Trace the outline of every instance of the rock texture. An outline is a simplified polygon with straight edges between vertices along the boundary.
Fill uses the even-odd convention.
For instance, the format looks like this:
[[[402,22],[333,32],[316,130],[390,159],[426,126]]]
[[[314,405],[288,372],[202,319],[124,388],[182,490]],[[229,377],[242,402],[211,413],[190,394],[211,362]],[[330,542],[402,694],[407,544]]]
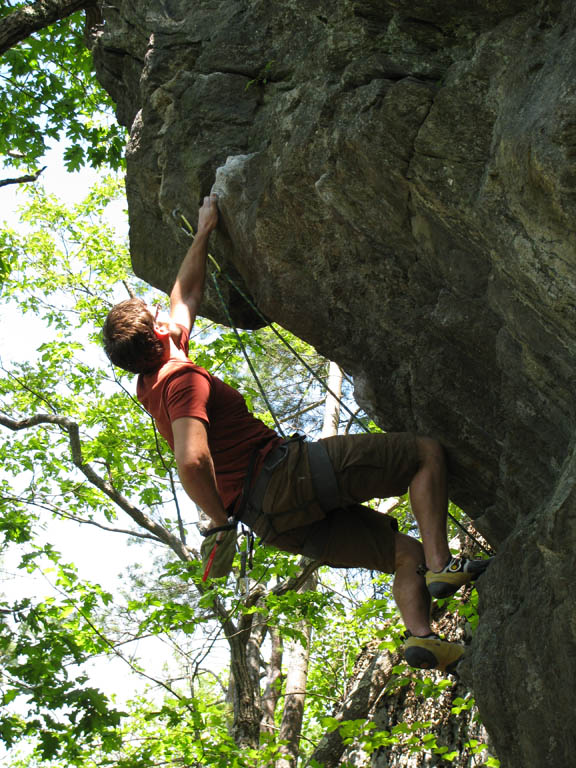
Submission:
[[[287,0],[109,0],[94,51],[100,79],[118,105],[118,119],[130,129],[127,182],[133,263],[137,273],[159,288],[168,289],[188,241],[172,213],[179,208],[194,223],[197,205],[216,179],[223,215],[222,231],[214,238],[213,252],[223,268],[247,289],[262,312],[311,343],[354,375],[358,398],[385,430],[414,430],[440,438],[449,451],[452,494],[500,554],[482,586],[483,615],[468,670],[483,717],[504,766],[532,768],[572,765],[576,724],[572,702],[576,663],[576,601],[571,586],[576,538],[574,364],[576,341],[575,169],[576,149],[576,8],[572,0]],[[232,290],[226,295],[237,324],[259,322],[245,302]],[[204,313],[223,320],[215,293],[208,291]]]

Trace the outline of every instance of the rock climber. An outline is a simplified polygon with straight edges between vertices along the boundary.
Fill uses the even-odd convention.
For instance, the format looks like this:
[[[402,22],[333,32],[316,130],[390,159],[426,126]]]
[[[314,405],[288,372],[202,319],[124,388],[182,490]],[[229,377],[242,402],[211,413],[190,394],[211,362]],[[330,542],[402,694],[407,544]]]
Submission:
[[[489,561],[452,557],[447,540],[447,484],[443,449],[436,440],[407,433],[340,435],[313,442],[297,437],[286,441],[249,412],[242,395],[188,358],[188,339],[203,296],[209,237],[218,224],[217,195],[205,197],[199,211],[196,237],[183,259],[170,295],[170,312],[162,312],[133,297],[112,307],[103,326],[103,343],[111,363],[138,375],[137,396],[173,450],[182,486],[187,494],[211,520],[201,552],[211,577],[223,575],[231,566],[236,540],[235,525],[239,519],[251,527],[264,544],[306,556],[335,567],[359,567],[394,574],[393,594],[407,631],[403,651],[409,665],[453,672],[464,654],[462,645],[439,638],[430,625],[430,597],[447,597],[482,574]],[[363,505],[367,500],[402,495],[407,491],[423,542],[399,532],[396,519]]]

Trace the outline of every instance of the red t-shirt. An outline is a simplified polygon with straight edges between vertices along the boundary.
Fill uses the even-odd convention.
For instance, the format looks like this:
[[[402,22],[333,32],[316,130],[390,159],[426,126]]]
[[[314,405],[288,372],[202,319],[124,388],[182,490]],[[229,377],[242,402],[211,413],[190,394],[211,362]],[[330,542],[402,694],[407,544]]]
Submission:
[[[194,417],[203,421],[207,428],[209,446],[214,464],[218,489],[224,506],[228,509],[239,498],[252,455],[257,448],[258,454],[254,468],[254,477],[258,472],[265,457],[282,439],[271,429],[249,412],[243,398],[237,391],[190,360],[170,359],[155,372],[139,375],[137,385],[137,397],[154,419],[160,433],[174,451],[174,442],[171,424],[174,420],[184,417]],[[183,331],[178,347],[188,355],[188,331],[182,326]]]

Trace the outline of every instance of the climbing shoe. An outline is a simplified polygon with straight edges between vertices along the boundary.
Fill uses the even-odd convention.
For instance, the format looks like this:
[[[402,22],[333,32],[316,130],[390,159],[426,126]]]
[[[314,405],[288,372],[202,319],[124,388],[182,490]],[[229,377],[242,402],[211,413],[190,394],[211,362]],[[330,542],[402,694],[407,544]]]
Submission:
[[[452,557],[448,563],[442,571],[438,572],[427,570],[425,575],[426,585],[430,594],[435,598],[446,598],[456,593],[460,587],[476,580],[486,570],[492,558],[481,560],[471,560],[464,558]]]
[[[435,669],[454,674],[458,665],[464,654],[464,647],[457,643],[449,642],[432,633],[424,637],[415,636],[406,631],[403,652],[406,662],[413,667],[423,669]]]

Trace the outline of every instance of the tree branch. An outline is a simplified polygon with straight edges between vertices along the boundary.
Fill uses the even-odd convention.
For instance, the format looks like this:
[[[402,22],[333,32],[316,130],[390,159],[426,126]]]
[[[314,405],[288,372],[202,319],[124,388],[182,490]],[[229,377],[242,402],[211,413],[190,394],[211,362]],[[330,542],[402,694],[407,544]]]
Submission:
[[[39,0],[35,3],[16,9],[10,14],[0,19],[0,55],[24,40],[35,32],[71,15],[79,10],[95,7],[97,4],[96,0]]]
[[[186,698],[175,690],[167,683],[148,674],[141,669],[132,661],[124,656],[122,652],[118,650],[117,645],[108,638],[106,634],[96,626],[89,615],[77,601],[73,601],[76,609],[96,635],[101,638],[113,654],[127,665],[136,674],[154,683],[165,690],[181,702],[192,713],[192,709]],[[66,593],[53,584],[53,588],[63,596],[68,597]]]
[[[304,556],[300,559],[299,566],[300,570],[296,575],[284,580],[268,591],[261,585],[251,590],[244,601],[244,605],[247,609],[253,606],[266,594],[283,595],[290,591],[298,591],[311,575],[322,565],[322,561],[313,560]],[[252,618],[249,614],[247,618]]]
[[[289,422],[293,421],[306,413],[315,409],[323,404],[325,400],[324,399],[317,401],[305,406],[294,412],[283,416],[283,421]]]
[[[143,533],[130,529],[122,529],[103,525],[94,520],[81,517],[73,514],[60,511],[55,505],[46,504],[42,504],[34,500],[15,496],[0,496],[0,502],[10,501],[22,504],[28,504],[43,510],[48,511],[54,515],[63,519],[67,519],[80,524],[92,525],[106,531],[127,535],[162,543],[157,537],[149,533]],[[78,485],[81,487],[82,483]]]
[[[25,183],[32,182],[36,181],[47,166],[45,166],[34,174],[30,174],[19,177],[17,177],[0,180],[0,187],[7,186],[7,185]]]
[[[4,414],[0,413],[0,425],[4,426],[13,431],[18,431],[45,424],[57,425],[67,432],[72,460],[73,464],[81,471],[88,480],[92,484],[108,497],[120,508],[129,515],[136,524],[152,533],[154,537],[164,543],[184,562],[190,562],[197,556],[175,536],[162,526],[154,521],[116,490],[110,482],[102,478],[89,463],[84,463],[80,438],[80,430],[78,424],[68,417],[56,414],[39,413],[25,419],[17,420],[12,419]],[[213,608],[228,639],[236,637],[237,628],[225,606],[217,597],[213,604]],[[196,584],[198,589],[202,594],[207,590],[202,585]]]
[[[293,577],[287,579],[272,589],[271,592],[278,595],[283,595],[290,591],[298,591],[313,573],[322,565],[321,561],[311,559],[306,557],[302,557],[299,563],[301,570],[298,574]]]
[[[97,473],[90,464],[84,462],[78,424],[66,416],[55,414],[40,413],[18,421],[12,419],[0,413],[0,424],[14,431],[18,431],[43,424],[49,424],[58,425],[67,432],[70,448],[72,461],[91,483],[107,496],[119,507],[125,512],[141,527],[147,530],[173,550],[182,561],[187,562],[192,559],[190,551],[182,543],[178,537],[174,536],[165,528],[151,519],[141,510],[135,506]]]

